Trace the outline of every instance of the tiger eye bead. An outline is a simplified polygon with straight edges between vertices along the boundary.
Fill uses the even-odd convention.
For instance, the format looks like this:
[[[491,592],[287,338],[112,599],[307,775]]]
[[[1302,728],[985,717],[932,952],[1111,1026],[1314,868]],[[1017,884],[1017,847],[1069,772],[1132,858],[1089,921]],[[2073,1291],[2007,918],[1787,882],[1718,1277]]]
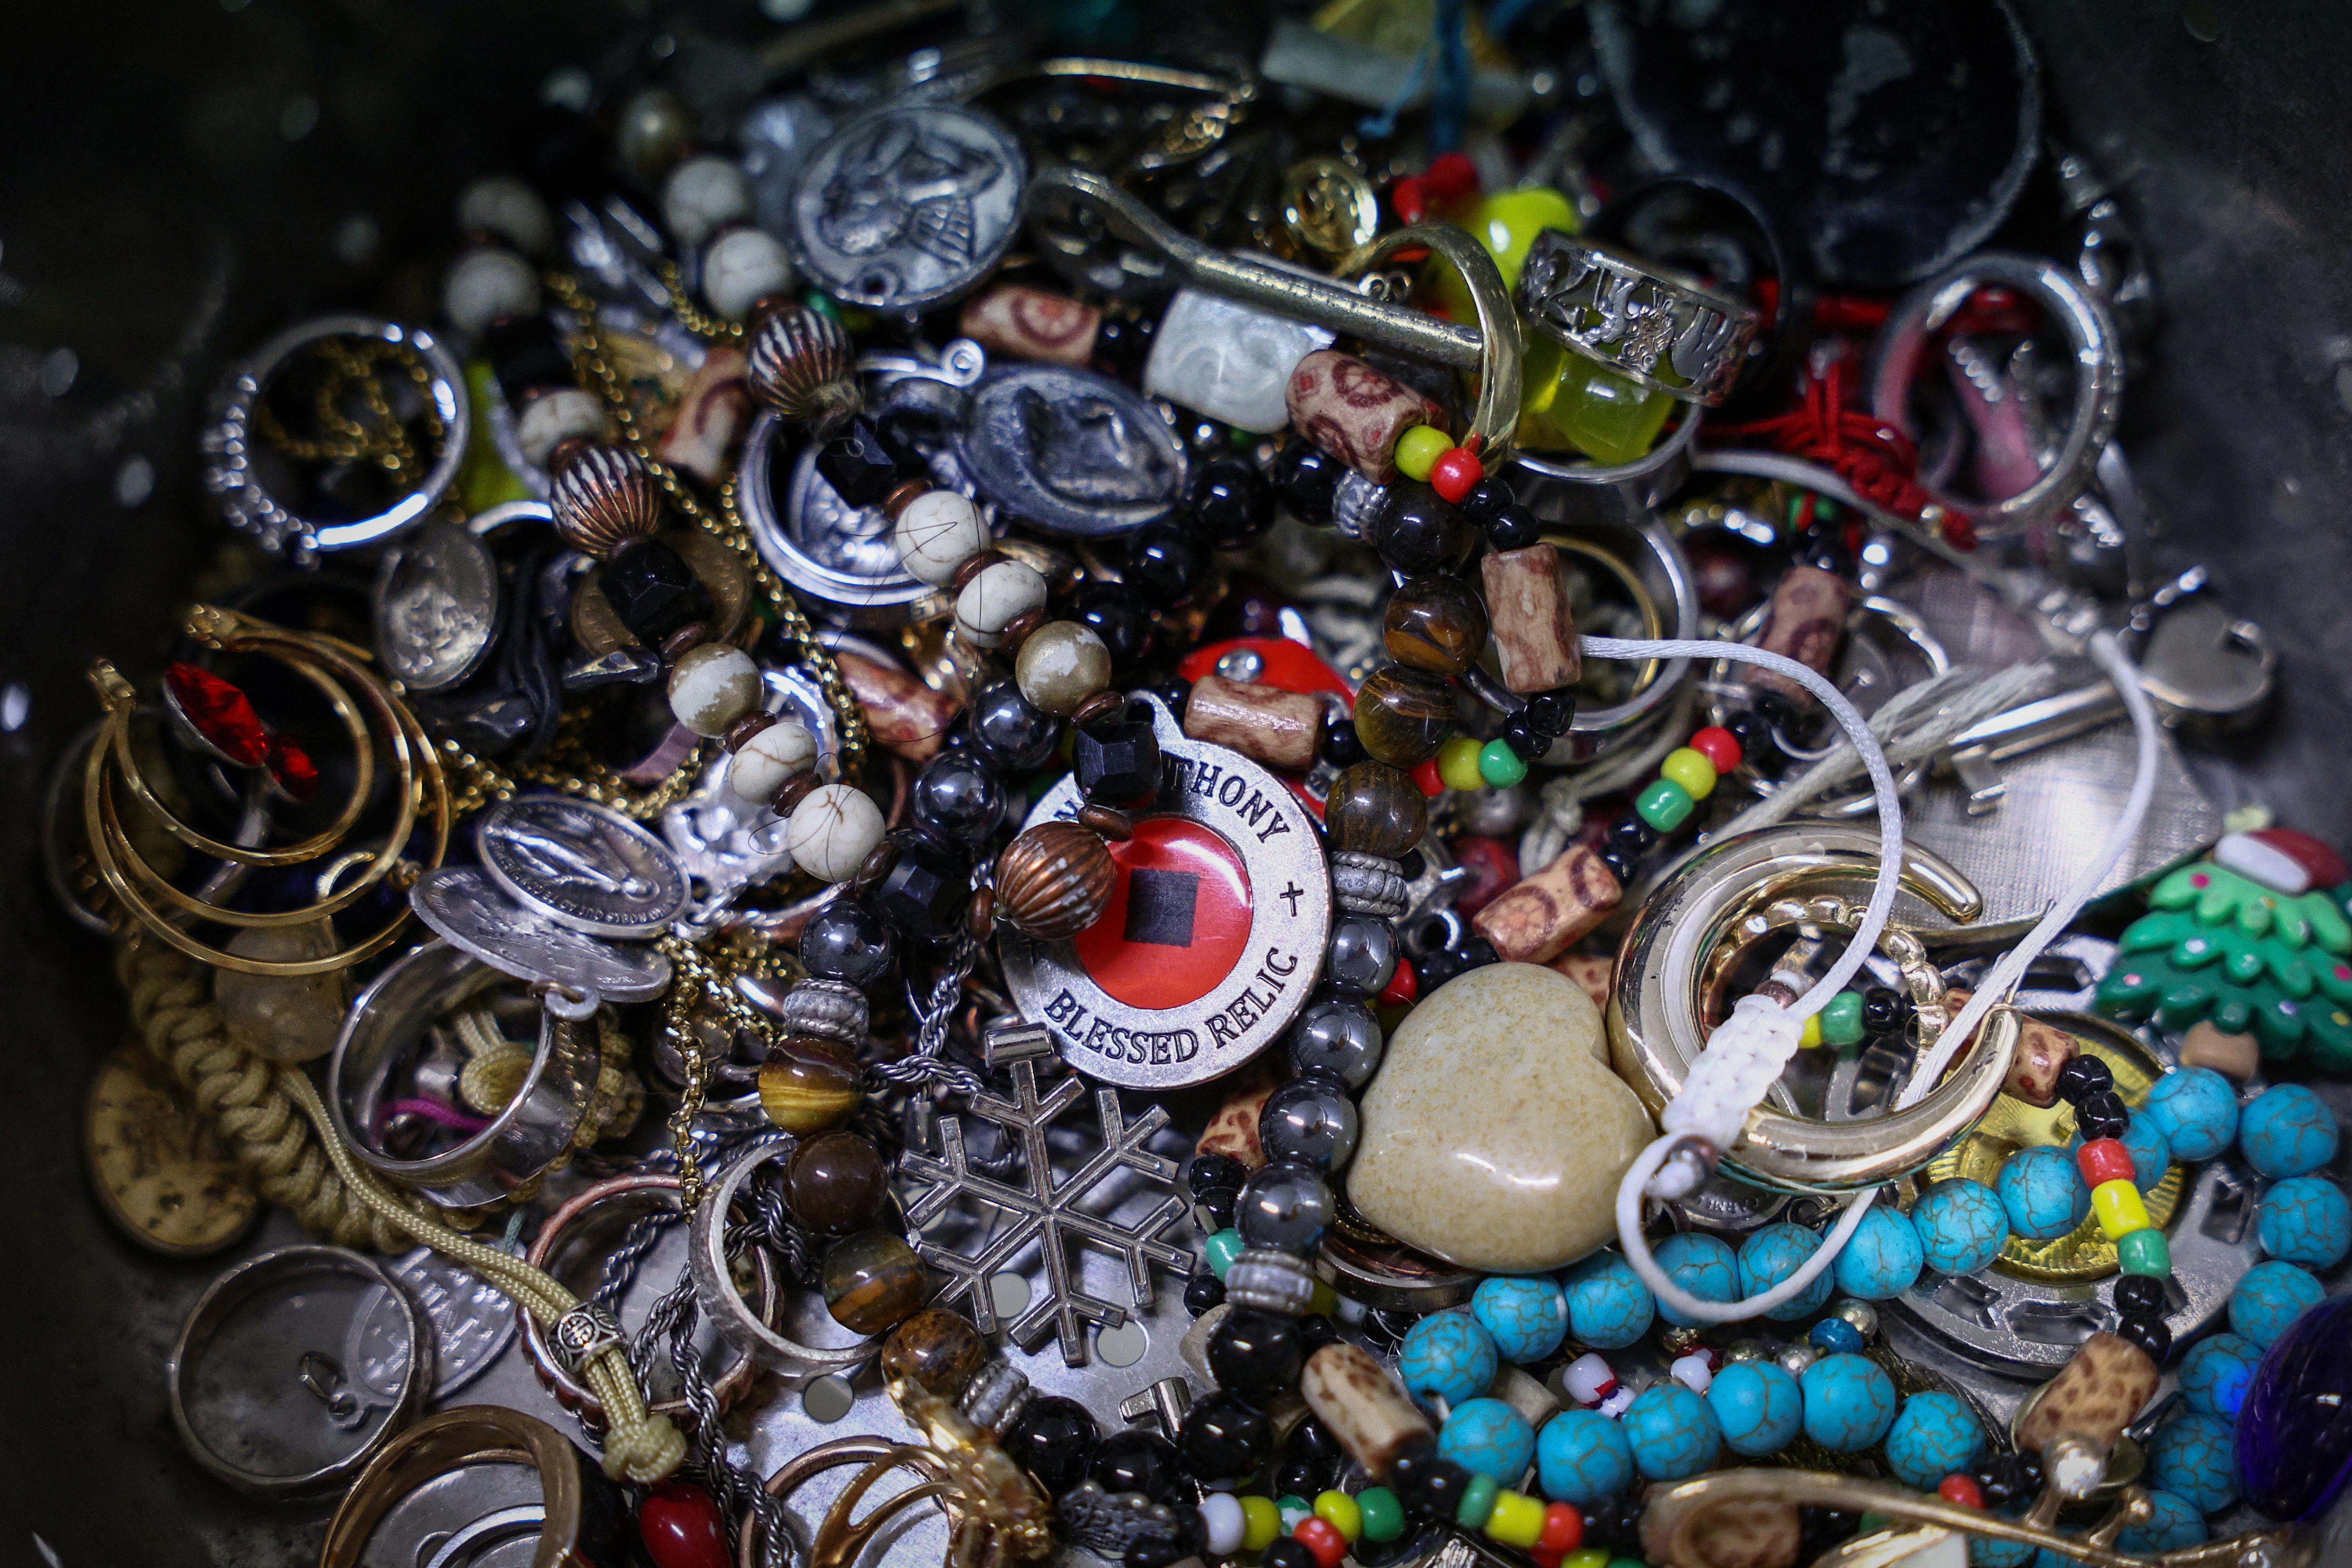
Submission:
[[[1488,617],[1481,597],[1458,578],[1433,576],[1410,579],[1397,589],[1389,602],[1384,618],[1385,647],[1391,657],[1402,664],[1445,677],[1460,676],[1476,658],[1487,639]]]
[[[877,1230],[861,1232],[835,1244],[825,1256],[821,1271],[821,1286],[829,1313],[843,1326],[856,1333],[871,1335],[884,1332],[921,1310],[929,1285],[921,1260],[900,1237]]]
[[[1325,821],[1331,849],[1395,859],[1409,852],[1423,837],[1427,823],[1427,801],[1412,777],[1398,769],[1378,762],[1362,762],[1343,770],[1330,787],[1325,807]]]
[[[824,1040],[812,1037],[793,1037],[771,1052],[759,1072],[758,1088],[763,1111],[773,1124],[799,1136],[807,1137],[836,1126],[856,1110],[864,1097],[858,1069]]]
[[[894,1330],[881,1352],[880,1364],[887,1379],[905,1379],[923,1390],[944,1398],[954,1399],[986,1360],[990,1347],[971,1323],[955,1312],[939,1308],[919,1312]]]
[[[1440,677],[1403,666],[1389,665],[1371,673],[1358,692],[1354,710],[1356,731],[1366,752],[1375,760],[1409,770],[1433,757],[1454,724],[1454,705],[1453,686]]]
[[[870,1221],[881,1207],[887,1192],[887,1170],[881,1156],[867,1140],[849,1131],[824,1132],[802,1142],[788,1160],[785,1172],[785,1198],[793,1215],[810,1229],[835,1235],[845,1234]]]

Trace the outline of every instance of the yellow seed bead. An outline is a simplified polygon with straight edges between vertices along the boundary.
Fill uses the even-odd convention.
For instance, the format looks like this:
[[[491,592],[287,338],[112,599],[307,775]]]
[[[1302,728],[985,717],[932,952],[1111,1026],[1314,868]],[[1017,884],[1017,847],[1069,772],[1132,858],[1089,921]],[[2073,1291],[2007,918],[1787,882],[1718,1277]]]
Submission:
[[[1696,801],[1706,798],[1715,789],[1718,777],[1717,770],[1706,755],[1693,748],[1684,747],[1670,752],[1658,766],[1660,774],[1675,782]]]
[[[1348,1542],[1353,1543],[1361,1535],[1362,1517],[1360,1507],[1355,1498],[1342,1491],[1328,1489],[1317,1495],[1313,1506],[1316,1516],[1332,1525]]]
[[[1435,461],[1454,446],[1453,440],[1441,431],[1424,425],[1412,427],[1398,438],[1394,453],[1396,467],[1407,478],[1419,482],[1426,482]]]
[[[1261,1495],[1246,1495],[1239,1500],[1244,1514],[1244,1552],[1259,1552],[1283,1533],[1279,1509],[1274,1500]]]
[[[1612,1553],[1604,1548],[1584,1548],[1568,1554],[1561,1560],[1560,1568],[1608,1568],[1612,1561]]]
[[[1540,1537],[1544,1525],[1544,1504],[1534,1498],[1506,1489],[1497,1492],[1494,1509],[1485,1526],[1486,1532],[1496,1542],[1523,1549],[1533,1546]]]
[[[1484,788],[1484,780],[1479,764],[1483,742],[1466,736],[1457,735],[1442,743],[1438,757],[1438,770],[1442,782],[1451,789],[1467,791]]]
[[[1339,1300],[1335,1289],[1328,1283],[1318,1279],[1312,1293],[1308,1309],[1309,1314],[1318,1314],[1328,1317],[1336,1315],[1339,1310]]]
[[[2100,1184],[2092,1193],[2092,1204],[2103,1233],[2110,1241],[2118,1241],[2130,1233],[2149,1227],[2150,1222],[2145,1205],[2134,1182],[2126,1177]]]
[[[1824,1043],[1823,1030],[1819,1013],[1806,1016],[1801,1027],[1800,1046],[1803,1048],[1817,1048]]]

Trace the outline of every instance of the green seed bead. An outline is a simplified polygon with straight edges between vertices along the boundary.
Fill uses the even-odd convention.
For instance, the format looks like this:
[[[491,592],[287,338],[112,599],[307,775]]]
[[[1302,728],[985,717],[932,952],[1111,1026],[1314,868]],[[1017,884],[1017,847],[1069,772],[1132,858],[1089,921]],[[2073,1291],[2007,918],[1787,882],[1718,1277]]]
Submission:
[[[2116,1244],[2121,1266],[2124,1272],[2162,1279],[2172,1271],[2168,1241],[2163,1230],[2152,1226],[2126,1233]]]
[[[1203,1245],[1208,1264],[1217,1279],[1223,1281],[1232,1264],[1246,1247],[1236,1229],[1227,1228],[1211,1235]]]
[[[1403,1532],[1405,1521],[1401,1500],[1393,1491],[1384,1487],[1370,1487],[1357,1495],[1356,1500],[1361,1513],[1363,1538],[1375,1542],[1387,1542],[1400,1538]]]
[[[1301,1521],[1314,1516],[1311,1505],[1304,1499],[1293,1494],[1286,1494],[1276,1500],[1276,1506],[1280,1515],[1284,1534],[1287,1535],[1293,1532]]]
[[[1478,769],[1486,784],[1497,788],[1518,784],[1528,774],[1528,765],[1504,739],[1498,738],[1486,742],[1479,754]]]
[[[1413,426],[1398,438],[1394,452],[1395,466],[1405,477],[1418,482],[1426,482],[1434,462],[1454,446],[1453,441],[1443,432],[1426,425]]]
[[[1718,775],[1711,761],[1703,753],[1690,747],[1683,747],[1670,752],[1659,765],[1660,775],[1680,785],[1695,801],[1704,799],[1715,790]]]
[[[1837,993],[1821,1013],[1822,1037],[1827,1043],[1840,1047],[1858,1044],[1864,1039],[1863,998],[1859,993],[1848,990]]]
[[[1456,1515],[1456,1522],[1462,1529],[1473,1531],[1483,1529],[1493,1511],[1500,1487],[1492,1478],[1482,1474],[1473,1474],[1465,1490]]]
[[[1695,808],[1695,802],[1689,793],[1673,780],[1661,777],[1643,789],[1635,799],[1634,809],[1643,821],[1661,834],[1671,832],[1687,820]]]

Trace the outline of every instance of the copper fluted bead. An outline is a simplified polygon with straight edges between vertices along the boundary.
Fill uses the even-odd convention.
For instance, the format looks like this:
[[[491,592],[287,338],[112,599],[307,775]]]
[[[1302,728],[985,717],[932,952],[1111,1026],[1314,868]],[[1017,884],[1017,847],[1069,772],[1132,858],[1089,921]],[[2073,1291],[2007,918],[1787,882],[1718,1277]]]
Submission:
[[[789,304],[773,311],[754,331],[748,352],[747,383],[755,396],[788,418],[811,423],[822,432],[837,426],[857,412],[862,400],[856,377],[855,348],[847,331],[832,317],[803,305]]]
[[[652,536],[658,530],[662,513],[662,492],[644,463],[626,448],[583,441],[567,442],[553,454],[550,500],[555,529],[567,543],[593,558],[610,559],[629,544]]]
[[[997,862],[995,889],[998,913],[1024,934],[1040,941],[1071,937],[1096,922],[1108,905],[1117,876],[1110,853],[1099,835],[1075,823],[1055,820],[1026,828],[1007,846]]]

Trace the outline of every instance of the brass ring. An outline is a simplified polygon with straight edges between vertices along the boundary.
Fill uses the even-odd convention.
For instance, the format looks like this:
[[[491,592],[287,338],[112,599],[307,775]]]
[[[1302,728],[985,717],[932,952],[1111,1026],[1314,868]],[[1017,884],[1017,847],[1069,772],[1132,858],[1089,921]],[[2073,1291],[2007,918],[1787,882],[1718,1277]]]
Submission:
[[[1478,391],[1468,434],[1479,437],[1481,465],[1496,472],[1510,452],[1521,410],[1523,340],[1520,320],[1492,255],[1465,230],[1448,224],[1423,224],[1397,230],[1350,254],[1338,268],[1340,277],[1357,277],[1401,249],[1422,246],[1453,264],[1472,299],[1482,340]]]
[[[319,1568],[358,1568],[374,1530],[402,1500],[441,1476],[473,1465],[521,1464],[538,1471],[544,1517],[530,1568],[599,1568],[604,1543],[625,1517],[625,1501],[584,1454],[548,1423],[509,1407],[481,1405],[463,1406],[425,1417],[405,1429],[365,1468],[335,1510],[320,1555]]]

